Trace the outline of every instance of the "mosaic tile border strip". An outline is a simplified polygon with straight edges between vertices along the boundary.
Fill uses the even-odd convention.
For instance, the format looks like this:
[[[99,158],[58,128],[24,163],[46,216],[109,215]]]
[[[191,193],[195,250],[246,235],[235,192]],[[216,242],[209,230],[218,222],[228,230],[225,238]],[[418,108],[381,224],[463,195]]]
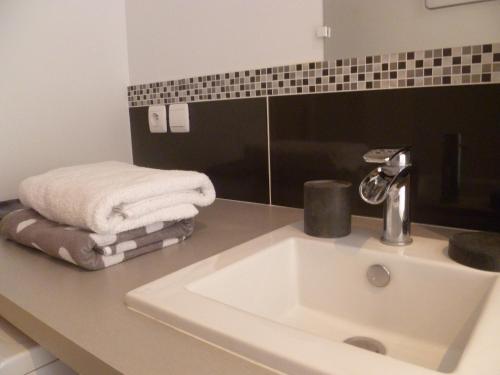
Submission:
[[[173,80],[128,86],[128,107],[138,107],[156,104],[163,104],[272,96],[329,92],[437,86],[500,83],[500,42],[480,45],[406,52],[340,59],[333,61],[327,61],[288,65],[193,77]]]

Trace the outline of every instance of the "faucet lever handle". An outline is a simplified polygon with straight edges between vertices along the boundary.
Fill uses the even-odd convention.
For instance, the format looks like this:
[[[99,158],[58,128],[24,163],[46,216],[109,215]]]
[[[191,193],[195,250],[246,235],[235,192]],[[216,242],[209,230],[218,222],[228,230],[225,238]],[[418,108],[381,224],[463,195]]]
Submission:
[[[409,149],[407,146],[402,148],[383,148],[375,149],[371,150],[363,155],[364,161],[368,163],[374,163],[383,164],[388,163],[396,156],[401,153],[408,151]]]

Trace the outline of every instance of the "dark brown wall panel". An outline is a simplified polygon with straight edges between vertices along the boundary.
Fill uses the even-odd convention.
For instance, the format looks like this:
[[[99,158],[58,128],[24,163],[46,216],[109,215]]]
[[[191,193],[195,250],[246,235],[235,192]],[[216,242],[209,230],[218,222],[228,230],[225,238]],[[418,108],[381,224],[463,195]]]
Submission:
[[[189,133],[165,133],[153,134],[149,132],[148,121],[148,107],[129,108],[134,164],[155,168],[196,170],[206,173],[213,182],[219,198],[223,198],[264,203],[269,203],[268,192],[267,122],[265,98],[193,103],[189,105],[191,130]]]
[[[329,178],[349,180],[357,187],[362,179],[374,166],[362,162],[362,154],[372,148],[411,145],[413,162],[411,201],[412,221],[432,224],[500,231],[500,84],[364,91],[269,97],[271,152],[272,204],[303,207],[303,183],[308,180]],[[265,203],[269,202],[268,194],[266,104],[263,98],[190,103],[192,132],[188,134],[150,134],[147,123],[147,107],[130,108],[134,160],[136,164],[158,168],[194,169],[207,173],[214,181],[219,197]],[[381,216],[383,207],[367,205],[355,193],[353,197],[353,214]]]
[[[302,207],[302,186],[306,180],[331,178],[351,180],[357,189],[361,180],[374,166],[362,162],[362,155],[370,149],[385,146],[412,145],[413,166],[411,201],[412,221],[442,225],[500,231],[500,84],[370,91],[310,95],[271,97],[270,105],[272,204]],[[353,198],[353,214],[381,216],[382,206],[371,206],[361,201],[357,193]]]

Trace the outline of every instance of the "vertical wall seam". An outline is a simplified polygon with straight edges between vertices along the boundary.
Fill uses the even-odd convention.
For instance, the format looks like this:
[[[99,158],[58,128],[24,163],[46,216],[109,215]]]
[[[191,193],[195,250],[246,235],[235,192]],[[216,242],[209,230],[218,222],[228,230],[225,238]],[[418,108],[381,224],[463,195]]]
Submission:
[[[271,176],[271,157],[270,152],[271,154],[270,147],[270,126],[269,105],[269,98],[267,95],[266,100],[266,109],[267,131],[267,148],[268,170],[268,187],[269,201],[269,205],[272,205],[272,197]]]

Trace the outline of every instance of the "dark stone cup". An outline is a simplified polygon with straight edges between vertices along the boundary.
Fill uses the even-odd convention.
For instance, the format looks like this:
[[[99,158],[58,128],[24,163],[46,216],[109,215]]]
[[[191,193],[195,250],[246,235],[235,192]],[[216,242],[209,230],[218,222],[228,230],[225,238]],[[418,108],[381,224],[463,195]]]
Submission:
[[[328,180],[313,180],[304,183],[304,230],[306,234],[318,237],[331,238],[347,236],[351,231],[351,212],[352,184],[346,181]]]

